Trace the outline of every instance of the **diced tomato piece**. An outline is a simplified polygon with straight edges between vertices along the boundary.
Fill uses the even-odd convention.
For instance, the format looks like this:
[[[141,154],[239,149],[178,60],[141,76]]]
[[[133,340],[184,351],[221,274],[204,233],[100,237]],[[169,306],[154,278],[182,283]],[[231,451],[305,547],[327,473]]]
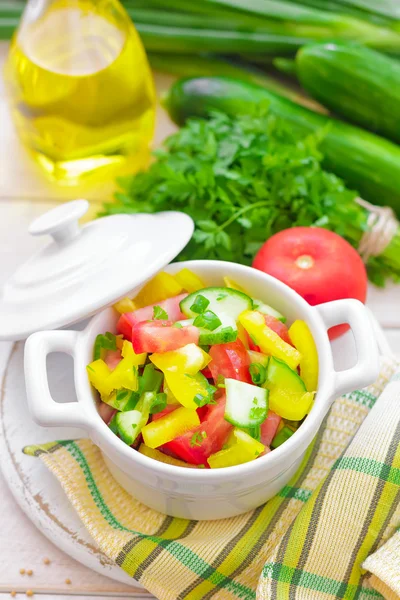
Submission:
[[[249,349],[252,351],[259,352],[261,351],[259,346],[254,343],[250,335],[246,332],[246,333],[248,340]]]
[[[252,383],[252,381],[249,370],[250,361],[249,356],[245,347],[241,340],[237,339],[234,343],[220,344],[211,346],[209,353],[212,358],[209,368],[215,383],[218,383],[218,377],[234,379],[248,383]]]
[[[199,340],[199,329],[191,325],[179,328],[173,327],[173,321],[154,320],[142,322],[135,324],[132,329],[132,343],[135,353],[138,354],[146,352],[151,353],[161,353],[176,350],[191,343],[198,344]]]
[[[270,446],[271,443],[276,434],[278,428],[282,418],[275,413],[269,410],[267,416],[266,420],[262,423],[261,428],[261,437],[260,442],[266,446]]]
[[[133,325],[132,316],[133,313],[123,313],[120,317],[117,323],[117,333],[122,335],[127,340],[132,341],[132,329]]]
[[[155,421],[165,416],[177,408],[179,408],[180,405],[167,405],[165,409],[164,410],[159,412],[152,415],[152,421]]]
[[[212,374],[210,368],[207,366],[201,371],[204,376],[208,379],[212,379]]]
[[[117,411],[114,408],[103,402],[100,402],[98,409],[98,411],[101,417],[106,424],[110,424],[109,423],[114,415]]]
[[[283,323],[274,317],[269,315],[264,315],[265,322],[267,326],[280,336],[282,340],[291,345],[293,345],[290,339],[287,326]]]
[[[185,319],[186,317],[180,310],[180,303],[188,294],[184,293],[157,303],[144,307],[132,312],[122,314],[118,322],[117,327],[118,333],[122,333],[126,339],[131,341],[132,327],[137,323],[153,319],[154,307],[158,306],[166,312],[170,321],[174,322]]]
[[[196,411],[198,415],[201,422],[202,422],[205,420],[208,413],[208,407],[206,404],[205,406],[199,407]]]
[[[105,355],[104,360],[111,371],[114,370],[121,360],[122,359],[121,352],[118,348],[117,350],[108,350]]]
[[[203,464],[207,467],[207,458],[212,454],[220,450],[225,443],[233,426],[224,419],[225,407],[225,395],[219,399],[215,405],[209,405],[204,421],[193,430],[165,444],[166,450],[173,453],[181,459],[191,464]],[[193,436],[197,433],[200,434],[194,437]]]

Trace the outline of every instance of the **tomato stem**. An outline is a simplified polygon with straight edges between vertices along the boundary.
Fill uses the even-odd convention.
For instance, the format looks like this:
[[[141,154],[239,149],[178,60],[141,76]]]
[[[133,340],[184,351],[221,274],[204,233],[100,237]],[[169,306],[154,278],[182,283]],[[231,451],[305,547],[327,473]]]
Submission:
[[[308,270],[314,266],[314,260],[312,256],[308,255],[301,255],[296,259],[295,264],[300,268],[304,270]]]

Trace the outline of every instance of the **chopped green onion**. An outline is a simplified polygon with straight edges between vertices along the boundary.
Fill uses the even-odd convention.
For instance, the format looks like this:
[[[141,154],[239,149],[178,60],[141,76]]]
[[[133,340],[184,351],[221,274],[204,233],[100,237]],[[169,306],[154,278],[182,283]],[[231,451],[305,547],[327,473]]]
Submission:
[[[166,408],[167,404],[167,396],[165,393],[161,392],[162,393],[157,393],[153,402],[150,409],[150,414],[155,414],[161,412]]]
[[[260,424],[254,426],[246,429],[249,435],[258,441],[260,441],[261,437],[261,428]]]
[[[271,447],[275,449],[276,448],[281,445],[289,439],[293,434],[294,432],[288,427],[286,426],[281,429],[273,439],[271,443]]]
[[[249,367],[249,371],[254,385],[261,385],[266,382],[267,376],[267,371],[265,367],[260,363],[251,363]]]
[[[193,323],[196,327],[200,327],[213,331],[223,324],[222,323],[218,316],[214,312],[210,311],[206,311],[196,317]]]
[[[142,376],[141,375],[139,382],[139,391],[140,395],[146,392],[159,392],[163,379],[163,374],[159,371],[155,369],[154,365],[150,364],[145,366]]]
[[[206,309],[210,303],[210,301],[205,297],[200,294],[196,297],[195,301],[190,308],[191,311],[197,314],[203,314]]]
[[[108,331],[105,335],[101,334],[97,335],[94,346],[94,360],[98,360],[98,359],[102,358],[102,350],[113,350],[113,351],[117,350],[116,336]]]
[[[181,323],[177,322],[176,322],[171,326],[176,328],[178,329],[182,329],[183,327]]]
[[[168,320],[168,315],[166,311],[159,306],[154,306],[153,311],[153,319],[158,320]]]
[[[223,300],[223,299],[227,297],[227,294],[223,293],[222,293],[218,295],[216,299],[218,302]]]

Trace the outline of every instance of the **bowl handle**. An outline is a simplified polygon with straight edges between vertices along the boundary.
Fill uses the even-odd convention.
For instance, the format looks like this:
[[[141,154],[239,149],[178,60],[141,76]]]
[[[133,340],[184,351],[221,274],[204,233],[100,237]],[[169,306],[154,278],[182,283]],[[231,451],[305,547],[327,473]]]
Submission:
[[[357,362],[353,367],[339,372],[335,371],[334,388],[334,398],[346,393],[366,386],[373,383],[379,375],[379,353],[373,325],[366,307],[356,299],[343,299],[315,306],[324,322],[327,329],[339,324],[348,323],[353,333],[354,337],[357,355]]]
[[[75,331],[45,331],[32,334],[25,343],[24,365],[27,396],[29,409],[35,421],[42,426],[69,426],[89,430],[90,424],[83,407],[79,402],[58,403],[52,398],[49,388],[46,361],[47,355],[53,352],[64,352],[74,357],[77,339],[79,334]]]

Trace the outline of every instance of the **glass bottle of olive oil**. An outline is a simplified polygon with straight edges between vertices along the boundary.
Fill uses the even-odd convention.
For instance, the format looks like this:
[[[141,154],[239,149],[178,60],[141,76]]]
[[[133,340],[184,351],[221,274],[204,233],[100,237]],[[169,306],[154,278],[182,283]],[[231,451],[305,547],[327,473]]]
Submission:
[[[155,111],[155,94],[152,76],[143,46],[129,17],[118,0],[29,0],[19,28],[13,39],[5,71],[6,85],[17,129],[22,139],[51,178],[63,184],[74,184],[94,175],[98,178],[107,177],[127,167],[132,171],[145,166],[154,129]]]

